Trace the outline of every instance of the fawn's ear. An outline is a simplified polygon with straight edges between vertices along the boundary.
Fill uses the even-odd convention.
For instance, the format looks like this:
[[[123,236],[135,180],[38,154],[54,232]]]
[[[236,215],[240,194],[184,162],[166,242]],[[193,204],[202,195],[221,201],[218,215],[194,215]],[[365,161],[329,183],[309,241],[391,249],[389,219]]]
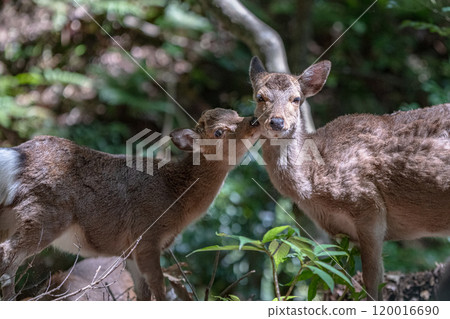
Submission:
[[[255,82],[256,81],[258,76],[263,73],[266,73],[266,71],[260,59],[256,56],[254,56],[250,62],[249,75],[253,86]]]
[[[190,129],[177,129],[173,131],[172,131],[170,135],[171,138],[176,147],[184,151],[192,152],[193,150],[193,143],[194,139],[200,139],[200,135],[194,131]]]
[[[307,97],[313,96],[321,90],[327,79],[331,68],[331,61],[325,60],[311,66],[307,69],[299,76],[298,80],[303,94]]]

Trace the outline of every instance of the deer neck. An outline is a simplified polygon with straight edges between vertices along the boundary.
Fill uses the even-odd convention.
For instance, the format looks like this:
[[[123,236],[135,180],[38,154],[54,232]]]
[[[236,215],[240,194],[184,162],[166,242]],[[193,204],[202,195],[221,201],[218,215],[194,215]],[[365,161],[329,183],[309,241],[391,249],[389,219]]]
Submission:
[[[188,156],[179,162],[175,163],[172,168],[174,172],[180,172],[175,179],[170,182],[179,184],[177,188],[180,196],[186,192],[183,196],[184,201],[190,212],[189,221],[201,215],[206,211],[217,195],[231,167],[222,161],[208,161],[201,154],[200,165],[193,164],[192,156]]]
[[[297,201],[301,201],[310,198],[312,194],[312,174],[317,164],[313,161],[305,161],[300,158],[305,155],[309,156],[307,149],[303,149],[305,144],[307,148],[309,143],[315,143],[317,139],[315,133],[307,134],[305,128],[298,124],[302,122],[299,115],[299,119],[296,126],[289,134],[284,137],[285,141],[275,139],[266,141],[262,147],[264,160],[267,165],[267,171],[272,182],[280,193]]]

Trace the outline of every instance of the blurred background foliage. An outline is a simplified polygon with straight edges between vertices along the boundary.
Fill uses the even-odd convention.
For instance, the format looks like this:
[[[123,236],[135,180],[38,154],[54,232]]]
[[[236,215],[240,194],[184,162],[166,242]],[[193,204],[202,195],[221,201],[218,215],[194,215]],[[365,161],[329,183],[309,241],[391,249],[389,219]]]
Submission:
[[[217,107],[233,108],[243,115],[251,115],[254,107],[247,72],[252,52],[192,0],[135,0],[121,1],[4,0],[0,4],[0,147],[15,146],[39,134],[57,135],[105,152],[124,153],[126,140],[144,128],[166,133],[179,126],[191,127],[195,123],[149,78],[152,77],[196,119],[208,108]],[[310,101],[316,126],[321,126],[340,115],[358,112],[383,113],[426,106],[450,101],[450,2],[446,0],[381,0],[340,39],[341,35],[372,2],[352,0],[286,0],[282,1],[242,0],[243,4],[262,20],[279,32],[285,44],[291,71],[298,74],[322,54],[334,41],[339,40],[323,57],[332,61],[333,67],[325,89]],[[214,253],[185,257],[190,251],[218,243],[217,232],[260,238],[270,227],[293,223],[250,178],[255,177],[288,211],[292,211],[292,203],[278,195],[271,185],[264,168],[252,163],[247,166],[240,166],[230,174],[220,194],[206,216],[188,228],[175,240],[174,251],[180,260],[188,262],[193,273],[189,278],[201,296],[211,276]],[[227,254],[222,253],[212,295],[217,294],[229,284],[250,270],[255,269],[256,273],[242,281],[232,293],[243,299],[272,299],[271,269],[267,261],[256,253],[235,251]],[[435,261],[444,261],[448,244],[447,239],[428,239],[414,242],[387,243],[384,249],[386,270],[415,271],[433,268]],[[48,275],[48,269],[62,269],[70,266],[70,257],[48,249],[35,260],[41,267],[31,271],[24,294]],[[281,284],[297,272],[295,266],[287,264],[280,272]],[[163,261],[167,266],[173,262],[168,258]]]

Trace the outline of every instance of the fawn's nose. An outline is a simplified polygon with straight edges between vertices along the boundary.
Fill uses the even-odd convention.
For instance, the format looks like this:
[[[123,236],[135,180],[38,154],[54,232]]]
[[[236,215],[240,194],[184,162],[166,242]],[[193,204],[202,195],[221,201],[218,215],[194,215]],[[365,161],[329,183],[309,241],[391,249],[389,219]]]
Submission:
[[[270,123],[271,128],[276,131],[280,131],[282,130],[284,126],[284,122],[283,118],[276,117],[272,117],[274,118],[271,118]]]

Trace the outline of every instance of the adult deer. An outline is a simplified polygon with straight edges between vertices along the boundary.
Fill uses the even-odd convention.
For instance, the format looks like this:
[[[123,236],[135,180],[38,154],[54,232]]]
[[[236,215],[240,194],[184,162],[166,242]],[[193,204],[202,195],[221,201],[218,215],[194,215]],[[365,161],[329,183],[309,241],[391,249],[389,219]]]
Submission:
[[[0,225],[5,237],[0,245],[0,270],[3,299],[14,299],[14,276],[20,264],[29,256],[52,244],[66,251],[77,253],[79,246],[81,256],[120,255],[142,236],[131,256],[133,263],[131,268],[136,292],[140,299],[150,299],[148,288],[158,301],[166,298],[160,263],[160,254],[186,226],[205,212],[217,194],[233,164],[246,153],[249,143],[253,143],[259,138],[259,130],[249,118],[241,118],[234,110],[214,109],[204,113],[195,129],[178,129],[171,133],[172,142],[183,151],[195,151],[197,144],[200,152],[196,152],[199,162],[194,164],[190,156],[178,162],[172,162],[159,169],[155,167],[153,176],[126,166],[126,156],[108,154],[82,147],[62,138],[42,136],[10,149],[0,149]],[[224,155],[214,160],[207,160],[221,148]],[[244,145],[244,139],[250,140]],[[207,138],[210,142],[204,143]]]
[[[427,236],[450,236],[450,103],[426,108],[380,116],[367,114],[341,116],[310,135],[305,131],[300,106],[306,98],[317,94],[322,88],[328,76],[332,64],[328,61],[323,61],[309,67],[299,76],[266,72],[260,60],[254,56],[250,66],[250,77],[256,102],[255,116],[260,120],[262,135],[270,139],[262,145],[263,155],[271,181],[281,194],[291,198],[308,216],[331,235],[345,234],[360,245],[364,282],[370,299],[381,299],[381,292],[378,288],[383,278],[382,244],[384,240],[412,239]]]

